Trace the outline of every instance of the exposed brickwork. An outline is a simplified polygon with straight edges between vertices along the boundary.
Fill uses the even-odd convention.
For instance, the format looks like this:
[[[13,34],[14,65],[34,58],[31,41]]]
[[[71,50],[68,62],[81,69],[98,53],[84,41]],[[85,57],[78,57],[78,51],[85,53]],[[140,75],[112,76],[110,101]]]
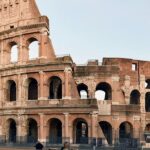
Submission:
[[[1,0],[0,3],[0,117],[0,134],[5,142],[16,140],[21,141],[21,137],[26,137],[30,138],[34,136],[42,142],[46,142],[46,139],[51,137],[51,133],[54,136],[59,136],[52,130],[57,130],[56,124],[60,124],[58,133],[60,138],[68,138],[70,143],[79,143],[77,136],[81,137],[84,136],[91,138],[105,138],[107,144],[114,143],[115,139],[120,137],[121,132],[119,130],[126,132],[130,131],[132,138],[140,138],[141,141],[145,141],[144,136],[145,127],[150,121],[150,117],[149,112],[146,112],[145,107],[148,102],[145,104],[146,93],[150,91],[150,89],[145,87],[145,83],[150,77],[150,62],[119,58],[104,58],[102,64],[99,64],[98,60],[94,61],[89,61],[87,65],[79,66],[73,63],[71,56],[56,57],[49,35],[49,22],[47,17],[41,16],[34,0]],[[39,57],[33,60],[29,60],[29,46],[34,40],[38,41],[39,49]],[[17,44],[18,52],[18,61],[14,63],[10,61],[11,55],[11,47],[15,44]],[[104,101],[98,101],[95,97],[96,90],[105,91],[106,96]],[[86,91],[88,96],[84,99],[80,99],[81,93],[80,89]],[[131,94],[133,90],[137,90],[133,93],[140,93],[138,98],[136,94],[132,96],[135,101],[131,102]],[[11,101],[10,96],[11,92],[17,92],[12,96],[15,100]],[[33,128],[34,134],[29,133],[29,126]],[[125,122],[125,128],[124,127],[124,123],[122,130],[120,125]],[[111,137],[109,139],[107,133],[108,130]],[[12,81],[16,82],[14,86],[11,85]],[[14,130],[9,130],[11,125]],[[29,95],[29,89],[33,90]],[[34,99],[35,95],[39,98]],[[106,125],[109,129],[105,129]],[[79,136],[77,132],[81,132]],[[77,130],[79,129],[83,131],[82,132]]]

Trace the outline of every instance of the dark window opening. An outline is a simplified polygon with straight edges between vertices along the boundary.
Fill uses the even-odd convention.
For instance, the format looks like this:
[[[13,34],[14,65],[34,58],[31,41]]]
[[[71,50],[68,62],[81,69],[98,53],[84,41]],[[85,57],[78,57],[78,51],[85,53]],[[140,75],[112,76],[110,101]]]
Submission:
[[[14,25],[12,25],[11,24],[10,29],[13,29],[14,27]]]
[[[29,78],[28,92],[28,100],[37,100],[38,98],[38,84],[36,80],[32,78],[30,80]]]
[[[150,143],[150,136],[149,138],[150,134],[150,124],[147,124],[145,128],[144,135],[146,143]]]
[[[31,119],[29,119],[28,122],[28,128],[27,139],[29,143],[33,143],[37,142],[38,138],[38,129],[37,122],[35,120]]]
[[[122,122],[119,128],[119,136],[120,142],[124,142],[126,140],[124,139],[128,139],[132,138],[133,134],[133,128],[131,124],[127,122],[123,122],[123,124]]]
[[[9,142],[15,143],[16,141],[16,122],[14,120],[10,120],[9,129]]]
[[[77,119],[74,123],[74,143],[79,144],[88,144],[88,126],[87,122],[82,119]]]
[[[9,81],[8,84],[9,84],[8,87],[9,85],[8,89],[9,101],[16,101],[16,83],[13,81]]]
[[[150,92],[148,92],[147,94],[146,92],[145,101],[145,108],[146,112],[150,112]]]
[[[62,124],[60,120],[56,119],[51,119],[49,125],[49,130],[50,128],[49,135],[49,140],[51,141],[48,141],[52,144],[61,144],[62,142]]]
[[[49,91],[49,98],[52,99],[62,99],[62,82],[60,78],[56,77],[52,77],[50,80]]]
[[[107,143],[111,145],[112,143],[112,126],[107,122],[103,121],[99,123],[99,124],[101,128],[105,138],[106,138]]]
[[[133,90],[130,95],[130,104],[140,104],[140,94],[138,90]]]

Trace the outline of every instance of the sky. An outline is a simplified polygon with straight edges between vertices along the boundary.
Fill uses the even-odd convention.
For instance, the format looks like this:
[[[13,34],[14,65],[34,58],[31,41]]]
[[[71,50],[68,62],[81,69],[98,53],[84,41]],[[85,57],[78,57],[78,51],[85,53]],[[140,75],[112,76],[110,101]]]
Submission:
[[[150,0],[36,0],[39,8],[42,15],[48,16],[50,21],[50,37],[52,40],[56,55],[71,55],[73,61],[79,64],[84,64],[90,59],[97,59],[101,62],[103,57],[116,57],[137,59],[144,60],[150,60]]]

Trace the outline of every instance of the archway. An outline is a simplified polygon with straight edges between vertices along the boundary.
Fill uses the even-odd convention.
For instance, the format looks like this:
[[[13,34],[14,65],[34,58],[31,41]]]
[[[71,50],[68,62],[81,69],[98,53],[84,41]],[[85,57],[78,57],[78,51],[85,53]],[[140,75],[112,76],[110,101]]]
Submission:
[[[13,80],[9,80],[11,81],[8,81],[8,100],[11,101],[16,101],[16,84]]]
[[[35,38],[31,38],[28,40],[29,46],[29,60],[35,59],[39,57],[39,43],[37,39]]]
[[[124,122],[120,124],[119,131],[119,136],[120,142],[124,141],[124,139],[134,138],[133,137],[133,126],[128,122]]]
[[[17,62],[18,60],[18,48],[17,44],[14,44],[11,48],[11,62]]]
[[[77,86],[77,87],[79,95],[81,99],[87,99],[88,97],[88,89],[87,85],[86,85],[82,83]]]
[[[28,88],[28,100],[37,100],[38,98],[38,83],[35,79],[31,78],[27,80],[29,81]]]
[[[105,121],[101,121],[100,123],[99,121],[99,124],[102,130],[103,134],[107,141],[107,143],[111,145],[112,143],[112,126],[110,125],[111,124]]]
[[[37,142],[38,138],[38,129],[37,122],[33,119],[28,119],[28,127],[27,136],[27,140],[29,143],[33,143]]]
[[[10,42],[11,52],[11,59],[10,59],[12,63],[19,61],[18,60],[18,48],[17,43],[13,42],[11,44]]]
[[[60,120],[55,118],[54,118],[50,120],[49,123],[49,139],[51,144],[61,144],[62,142],[62,124]]]
[[[145,110],[146,112],[150,112],[150,92],[147,92],[145,96]]]
[[[145,128],[144,134],[145,138],[145,141],[148,143],[150,143],[150,124],[147,124]]]
[[[112,90],[111,86],[107,83],[106,82],[103,82],[99,83],[96,87],[96,89],[95,96],[97,100],[111,100],[112,98]]]
[[[146,89],[150,89],[150,79],[147,79],[145,82],[145,87]]]
[[[74,143],[79,144],[88,144],[88,126],[87,122],[83,119],[79,119],[81,118],[77,119],[76,119],[73,124],[73,128],[74,138]]]
[[[16,136],[17,132],[16,129],[16,124],[15,120],[11,119],[8,120],[9,128],[9,134],[8,132],[9,136],[9,142],[14,143],[16,142]]]
[[[54,76],[50,78],[49,89],[49,98],[52,99],[62,99],[62,82],[60,78],[55,76]]]
[[[130,104],[140,104],[140,94],[138,90],[133,90],[130,95]]]

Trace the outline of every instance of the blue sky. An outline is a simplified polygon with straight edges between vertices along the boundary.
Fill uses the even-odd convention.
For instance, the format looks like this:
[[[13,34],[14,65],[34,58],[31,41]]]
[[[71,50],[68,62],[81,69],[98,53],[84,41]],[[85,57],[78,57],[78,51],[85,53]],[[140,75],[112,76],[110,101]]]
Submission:
[[[121,57],[137,59],[146,60],[150,60],[150,0],[36,0],[39,7],[42,15],[47,15],[50,20],[50,30],[51,37],[55,51],[57,55],[70,54],[75,62],[79,64],[83,64],[87,62],[88,59],[99,59],[101,62],[103,57]]]

